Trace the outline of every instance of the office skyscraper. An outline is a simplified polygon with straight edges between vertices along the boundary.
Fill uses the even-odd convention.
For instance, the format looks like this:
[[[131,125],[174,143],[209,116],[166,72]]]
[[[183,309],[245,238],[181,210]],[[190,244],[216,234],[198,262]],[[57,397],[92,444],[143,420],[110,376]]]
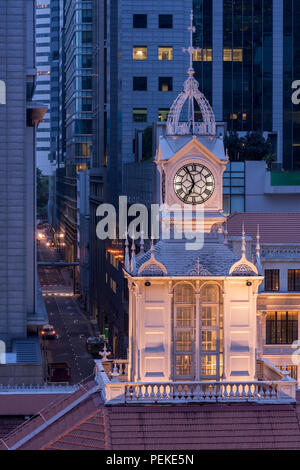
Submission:
[[[0,114],[0,249],[0,280],[1,290],[0,313],[0,340],[5,341],[8,353],[13,349],[16,354],[11,364],[1,366],[1,383],[14,382],[15,374],[11,368],[26,361],[23,353],[28,351],[27,362],[34,362],[38,360],[39,342],[26,337],[28,330],[32,331],[45,322],[43,303],[37,287],[35,237],[36,212],[35,208],[36,186],[35,141],[36,127],[44,117],[46,109],[38,103],[32,101],[35,83],[34,10],[34,0],[19,1],[0,0],[0,83],[1,87]],[[36,368],[28,382],[36,383],[34,377]],[[30,375],[26,366],[22,373]],[[23,383],[28,383],[27,379],[23,377]],[[39,373],[42,373],[41,362]]]
[[[300,77],[299,62],[300,46],[299,37],[300,5],[296,0],[245,0],[241,1],[229,0],[193,0],[196,31],[193,43],[199,47],[199,51],[196,55],[194,65],[201,88],[211,102],[217,118],[226,122],[229,130],[241,132],[254,131],[264,132],[277,142],[277,161],[287,170],[300,168],[299,123],[299,108],[292,103],[292,82]]]
[[[43,121],[37,130],[36,145],[37,167],[41,169],[44,175],[49,175],[51,170],[49,159],[50,147],[50,0],[36,0],[36,62],[37,72],[36,87],[34,99],[47,105],[48,107],[48,111]]]

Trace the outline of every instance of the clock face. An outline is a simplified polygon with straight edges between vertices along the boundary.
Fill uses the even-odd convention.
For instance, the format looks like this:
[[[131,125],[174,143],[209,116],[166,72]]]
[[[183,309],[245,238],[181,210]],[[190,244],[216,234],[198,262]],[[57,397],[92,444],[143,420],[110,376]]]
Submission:
[[[213,194],[215,185],[214,178],[210,170],[206,167],[200,164],[194,163],[190,163],[180,168],[177,172],[174,178],[174,189],[177,196],[180,200],[187,204],[201,204],[208,200]]]

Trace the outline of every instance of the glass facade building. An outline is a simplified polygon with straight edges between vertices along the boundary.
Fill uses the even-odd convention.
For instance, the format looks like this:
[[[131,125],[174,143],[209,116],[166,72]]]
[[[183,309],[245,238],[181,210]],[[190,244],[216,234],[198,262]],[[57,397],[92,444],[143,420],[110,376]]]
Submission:
[[[194,0],[193,3],[196,31],[194,35],[194,45],[199,48],[194,57],[194,66],[201,89],[212,105],[218,121],[226,121],[228,131],[246,132],[251,131],[261,132],[277,143],[277,161],[286,170],[296,170],[300,168],[300,136],[299,130],[300,122],[299,113],[300,105],[292,104],[292,82],[300,79],[300,43],[299,39],[300,5],[296,0],[228,0]]]

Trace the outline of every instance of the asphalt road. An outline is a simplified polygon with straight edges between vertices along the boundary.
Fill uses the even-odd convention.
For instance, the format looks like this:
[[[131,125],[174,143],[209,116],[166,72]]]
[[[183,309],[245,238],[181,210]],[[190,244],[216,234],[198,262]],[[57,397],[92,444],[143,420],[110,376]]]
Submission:
[[[43,353],[45,359],[48,363],[55,362],[66,362],[70,365],[71,371],[71,384],[76,384],[84,380],[93,373],[94,365],[94,360],[87,352],[85,343],[87,338],[94,335],[93,327],[88,317],[79,307],[76,301],[76,297],[72,295],[71,271],[53,268],[38,268],[40,281],[50,324],[54,326],[59,338],[52,340],[42,340]],[[59,257],[55,249],[46,246],[45,242],[40,242],[38,249],[38,260],[43,261],[58,261]]]

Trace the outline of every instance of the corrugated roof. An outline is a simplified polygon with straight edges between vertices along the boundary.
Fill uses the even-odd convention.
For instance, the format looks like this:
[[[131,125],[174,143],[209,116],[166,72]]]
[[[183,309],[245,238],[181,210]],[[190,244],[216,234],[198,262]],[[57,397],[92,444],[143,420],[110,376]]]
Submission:
[[[246,235],[252,237],[255,241],[257,232],[257,226],[258,224],[261,238],[261,243],[300,243],[300,213],[284,213],[280,212],[276,213],[262,213],[257,212],[251,213],[235,213],[228,217],[227,224],[229,236],[241,236],[243,222],[244,222]]]

